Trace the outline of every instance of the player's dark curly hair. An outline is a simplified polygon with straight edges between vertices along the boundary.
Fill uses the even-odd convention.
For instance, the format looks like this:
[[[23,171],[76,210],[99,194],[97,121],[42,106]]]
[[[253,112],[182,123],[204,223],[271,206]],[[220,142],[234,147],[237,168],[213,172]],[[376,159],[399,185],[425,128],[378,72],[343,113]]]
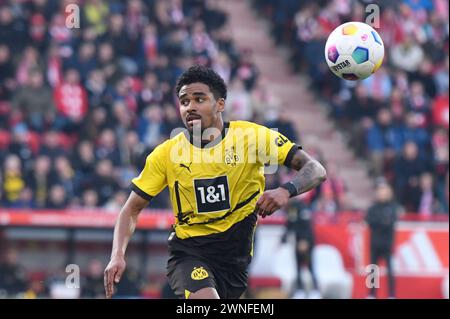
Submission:
[[[223,98],[226,99],[227,93],[227,89],[226,85],[224,81],[215,71],[210,68],[204,66],[198,65],[194,65],[187,70],[178,78],[176,86],[176,93],[178,97],[180,91],[183,86],[192,83],[199,82],[207,85],[210,89],[213,94],[215,99]]]

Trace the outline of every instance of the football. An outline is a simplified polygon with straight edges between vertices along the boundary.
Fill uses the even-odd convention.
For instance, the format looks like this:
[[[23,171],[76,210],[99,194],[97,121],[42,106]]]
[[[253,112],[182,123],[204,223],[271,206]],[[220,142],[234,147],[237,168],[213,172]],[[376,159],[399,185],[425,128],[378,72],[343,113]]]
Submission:
[[[384,45],[380,36],[372,27],[367,24],[359,22],[347,22],[336,28],[328,37],[325,47],[325,55],[326,61],[331,71],[337,76],[346,80],[361,80],[366,78],[378,70],[382,63],[384,55]]]

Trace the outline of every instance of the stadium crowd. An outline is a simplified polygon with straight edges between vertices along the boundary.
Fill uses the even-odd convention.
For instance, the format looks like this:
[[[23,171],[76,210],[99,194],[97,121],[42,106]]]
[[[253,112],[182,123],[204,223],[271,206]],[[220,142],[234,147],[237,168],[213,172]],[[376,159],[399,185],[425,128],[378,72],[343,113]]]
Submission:
[[[379,22],[379,32],[385,44],[385,56],[382,67],[368,79],[358,82],[340,80],[329,71],[324,59],[323,49],[328,36],[337,26],[348,21],[364,21],[374,10],[368,6],[371,1],[341,0],[300,1],[292,0],[255,0],[251,3],[264,16],[270,19],[272,34],[277,44],[284,44],[291,49],[291,63],[294,70],[306,73],[311,81],[310,89],[324,98],[329,107],[329,115],[346,134],[349,143],[358,155],[368,160],[372,177],[386,179],[392,184],[397,198],[408,212],[416,212],[424,217],[439,213],[448,213],[449,171],[449,28],[448,1],[438,0],[375,1],[380,9],[379,19],[368,21]]]
[[[219,1],[177,0],[166,1],[156,0],[109,1],[95,0],[79,1],[81,17],[79,30],[66,27],[65,6],[78,1],[32,0],[26,1],[0,1],[0,158],[2,165],[0,172],[0,202],[3,207],[16,208],[43,208],[50,209],[102,207],[116,212],[126,200],[130,179],[138,174],[147,156],[154,147],[169,137],[173,128],[182,127],[173,90],[177,76],[190,65],[196,63],[212,66],[229,84],[227,119],[256,119],[263,123],[267,122],[263,110],[267,93],[258,82],[258,71],[253,63],[251,50],[238,50],[234,45],[227,26],[227,16],[219,7]],[[152,202],[152,207],[168,208],[167,191]],[[288,134],[295,139],[291,123],[286,123]],[[270,121],[276,120],[272,113]]]
[[[0,172],[0,202],[3,207],[40,209],[89,208],[101,207],[116,213],[127,199],[130,180],[142,169],[146,157],[154,147],[169,137],[173,129],[183,126],[178,114],[177,101],[173,89],[177,76],[191,64],[204,64],[212,67],[223,77],[229,86],[225,119],[230,120],[251,120],[277,129],[294,141],[299,141],[296,130],[263,79],[253,61],[251,48],[237,49],[232,40],[225,13],[217,0],[150,0],[112,1],[95,0],[77,1],[31,0],[23,1],[0,1],[0,158],[2,165]],[[309,195],[309,202],[333,212],[339,211],[344,188],[336,175],[336,187],[330,182],[325,185],[325,191]],[[66,27],[65,7],[71,3],[80,3],[80,29]],[[165,190],[151,202],[153,208],[169,208],[168,191]],[[281,170],[274,176],[268,177],[268,188],[278,186],[286,176],[287,170]]]

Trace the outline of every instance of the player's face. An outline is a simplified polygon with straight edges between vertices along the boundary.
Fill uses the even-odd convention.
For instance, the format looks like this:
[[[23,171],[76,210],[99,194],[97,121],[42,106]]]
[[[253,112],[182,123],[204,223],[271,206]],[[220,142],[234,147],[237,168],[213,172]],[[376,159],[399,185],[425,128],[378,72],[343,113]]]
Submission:
[[[201,131],[211,127],[217,127],[217,125],[220,121],[222,113],[224,109],[224,99],[216,100],[213,94],[206,84],[197,82],[182,86],[178,96],[180,104],[180,112],[183,122],[189,131],[192,132],[194,127],[200,126]]]

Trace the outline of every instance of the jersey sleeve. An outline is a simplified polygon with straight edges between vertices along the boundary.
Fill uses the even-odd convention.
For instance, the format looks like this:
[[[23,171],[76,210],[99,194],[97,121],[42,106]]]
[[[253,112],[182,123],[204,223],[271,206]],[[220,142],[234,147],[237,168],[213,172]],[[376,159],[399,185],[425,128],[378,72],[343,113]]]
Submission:
[[[131,185],[131,189],[136,193],[145,199],[149,200],[161,192],[167,185],[167,179],[166,164],[168,160],[165,144],[162,144],[154,149],[152,153],[148,155],[145,165],[139,176],[132,179]]]
[[[264,137],[259,136],[259,144],[258,152],[264,164],[274,164],[290,166],[289,165],[297,149],[301,149],[302,147],[289,140],[289,139],[282,134],[274,130],[261,126]]]

